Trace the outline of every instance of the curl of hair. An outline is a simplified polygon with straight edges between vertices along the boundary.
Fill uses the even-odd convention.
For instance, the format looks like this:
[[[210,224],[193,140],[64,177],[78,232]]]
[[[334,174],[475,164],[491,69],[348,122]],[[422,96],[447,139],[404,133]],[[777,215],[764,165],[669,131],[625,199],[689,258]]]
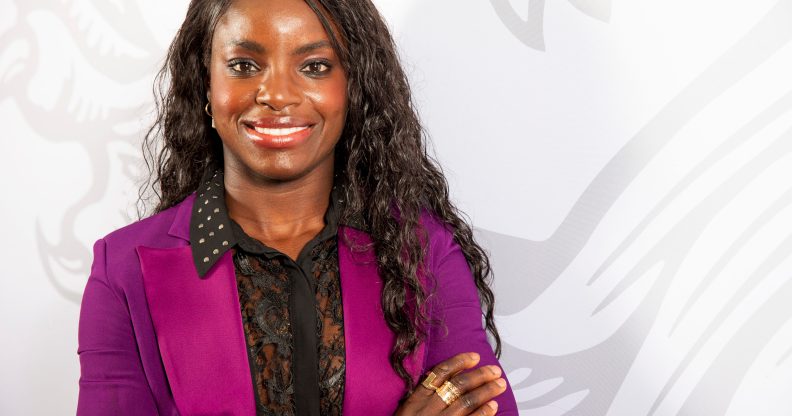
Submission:
[[[383,285],[381,302],[386,322],[397,337],[389,358],[393,369],[405,383],[404,401],[417,385],[402,363],[426,337],[429,323],[425,308],[428,298],[421,276],[432,278],[423,267],[428,237],[418,222],[422,211],[427,211],[451,230],[471,269],[485,318],[485,326],[495,343],[495,355],[500,357],[501,341],[494,322],[494,295],[489,286],[491,275],[489,258],[474,238],[472,230],[464,216],[450,200],[447,182],[438,163],[427,151],[425,134],[412,101],[410,88],[388,28],[370,0],[304,0],[316,13],[326,30],[347,74],[349,107],[345,127],[336,150],[336,171],[346,182],[345,206],[340,222],[355,219],[364,223],[372,240]],[[208,85],[212,35],[218,20],[230,5],[231,0],[191,0],[185,20],[170,47],[155,84],[157,118],[143,140],[143,153],[150,175],[141,186],[138,208],[139,217],[146,216],[147,194],[152,191],[157,201],[152,213],[157,213],[175,205],[196,190],[204,169],[211,163],[222,163],[222,145],[204,110]]]

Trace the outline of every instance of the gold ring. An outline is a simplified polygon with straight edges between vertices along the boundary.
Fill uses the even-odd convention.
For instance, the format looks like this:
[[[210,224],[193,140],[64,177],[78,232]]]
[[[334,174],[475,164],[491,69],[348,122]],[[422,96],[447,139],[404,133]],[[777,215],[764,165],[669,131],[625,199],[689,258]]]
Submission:
[[[436,379],[437,375],[434,372],[430,371],[422,382],[422,384],[424,387],[433,391],[435,391],[439,388],[435,386],[431,383]]]
[[[462,392],[454,384],[447,380],[443,385],[436,390],[436,392],[440,397],[447,405],[451,405],[454,401],[462,395]]]

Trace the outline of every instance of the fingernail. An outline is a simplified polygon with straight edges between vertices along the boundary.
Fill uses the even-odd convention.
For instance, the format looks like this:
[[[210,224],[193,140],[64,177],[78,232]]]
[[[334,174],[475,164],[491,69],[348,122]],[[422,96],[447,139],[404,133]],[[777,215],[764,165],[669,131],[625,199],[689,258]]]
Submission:
[[[492,374],[496,376],[500,376],[501,374],[501,368],[496,365],[491,365],[487,367],[492,373]]]
[[[492,401],[488,402],[488,405],[491,409],[496,410],[498,409],[498,403],[495,401]]]
[[[475,353],[470,353],[469,356],[470,360],[478,362],[480,358],[479,354]]]
[[[496,380],[496,384],[500,386],[501,387],[506,387],[506,381],[502,378],[498,378],[500,379]]]

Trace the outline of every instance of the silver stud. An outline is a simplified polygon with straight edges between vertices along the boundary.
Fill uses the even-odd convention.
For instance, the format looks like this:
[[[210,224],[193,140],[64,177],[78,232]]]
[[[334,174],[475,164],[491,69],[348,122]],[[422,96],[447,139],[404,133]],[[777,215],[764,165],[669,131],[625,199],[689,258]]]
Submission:
[[[209,257],[204,257],[203,262],[205,263],[209,262],[210,258],[209,260]]]
[[[205,205],[209,203],[209,200],[208,199],[204,201],[206,202],[204,203]]]
[[[207,187],[207,189],[205,190],[210,191],[211,189],[211,187]]]
[[[202,223],[198,225],[199,230],[201,228],[203,228],[204,224]]]
[[[201,213],[202,212],[202,208],[199,208],[198,211],[198,213]]]
[[[221,223],[218,227],[218,229],[223,229],[224,225],[222,224]]]
[[[217,199],[219,197],[215,195],[212,196],[213,199]]]
[[[202,238],[200,240],[199,238],[199,243],[201,244],[205,242],[205,240],[206,239]]]
[[[214,249],[212,253],[216,255],[220,252],[219,251],[218,249]]]
[[[209,236],[211,237],[214,236],[214,232],[209,232]]]
[[[219,213],[220,209],[219,208],[215,208],[213,212],[215,213]]]
[[[202,192],[199,196],[199,197],[203,197],[204,195]]]
[[[207,217],[207,220],[210,221],[212,217],[211,215]]]
[[[223,246],[227,246],[228,245],[228,241],[223,241],[222,244]]]

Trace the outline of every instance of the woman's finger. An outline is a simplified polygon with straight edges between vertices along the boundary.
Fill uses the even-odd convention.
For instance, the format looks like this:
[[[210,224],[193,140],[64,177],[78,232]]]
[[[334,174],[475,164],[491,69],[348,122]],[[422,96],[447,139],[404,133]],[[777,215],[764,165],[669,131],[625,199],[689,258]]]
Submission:
[[[464,392],[472,390],[490,381],[497,379],[502,374],[500,367],[493,365],[488,365],[477,369],[455,375],[450,380],[459,390]]]
[[[443,413],[444,415],[457,416],[468,415],[485,405],[498,395],[502,393],[506,390],[506,381],[502,378],[498,378],[494,380],[486,382],[478,387],[464,394],[455,400]],[[493,412],[488,414],[495,414]]]
[[[448,380],[456,389],[459,395],[456,399],[452,400],[450,405],[444,401],[440,394],[436,393],[430,398],[424,408],[428,414],[455,414],[457,413],[449,413],[449,409],[455,405],[454,409],[460,407],[459,400],[464,398],[461,407],[465,412],[459,414],[469,414],[478,408],[500,392],[496,392],[488,396],[485,390],[481,390],[473,396],[465,396],[470,392],[479,388],[499,378],[502,372],[499,366],[495,365],[491,365],[464,372],[460,372],[453,376]]]
[[[481,406],[473,412],[468,414],[471,416],[491,416],[497,414],[498,404],[495,400],[491,400]]]
[[[474,367],[479,362],[480,358],[479,354],[473,352],[469,352],[456,355],[438,364],[430,370],[436,375],[431,384],[436,387],[439,387],[453,376],[466,369]],[[432,395],[436,395],[435,391],[424,387],[422,382],[422,387],[416,390],[414,394],[419,394],[423,397],[428,397]]]

